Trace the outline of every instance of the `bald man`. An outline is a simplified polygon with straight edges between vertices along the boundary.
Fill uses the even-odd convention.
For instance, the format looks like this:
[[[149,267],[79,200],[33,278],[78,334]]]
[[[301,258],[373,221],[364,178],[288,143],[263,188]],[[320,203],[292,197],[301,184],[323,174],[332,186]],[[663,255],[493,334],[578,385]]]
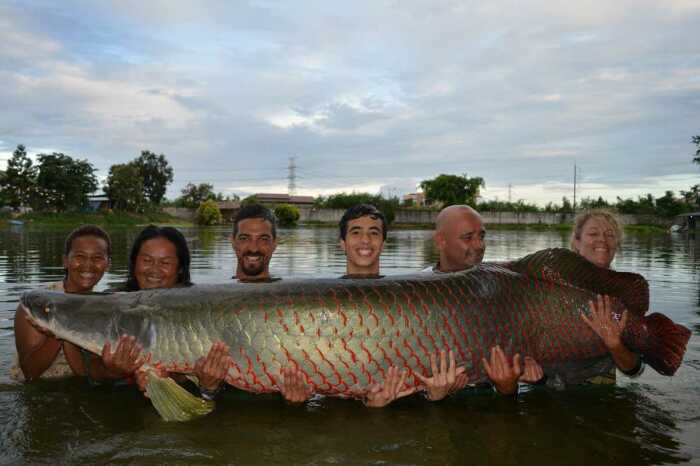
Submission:
[[[464,270],[479,264],[483,259],[485,248],[484,240],[486,233],[481,217],[477,211],[466,205],[453,205],[445,208],[438,214],[436,221],[436,229],[433,237],[440,254],[438,264],[431,269],[436,272],[452,272]]]
[[[475,209],[466,205],[453,205],[445,208],[438,214],[436,221],[436,229],[433,236],[434,242],[440,254],[438,264],[427,268],[423,272],[441,273],[458,272],[476,266],[482,262],[485,250],[484,240],[486,233],[481,216]],[[511,365],[502,349],[498,345],[492,348],[489,360],[484,359],[483,364],[497,392],[504,395],[516,394],[518,390],[518,382],[537,383],[541,381],[544,375],[540,366],[531,357],[525,357],[523,367],[521,367],[520,354],[515,354]],[[444,351],[441,355],[441,370],[437,370],[437,364],[433,369],[434,378],[442,381],[440,393],[450,393],[466,386],[463,368],[457,367],[452,356],[447,372],[445,374],[446,361]],[[429,392],[431,387],[424,382]]]

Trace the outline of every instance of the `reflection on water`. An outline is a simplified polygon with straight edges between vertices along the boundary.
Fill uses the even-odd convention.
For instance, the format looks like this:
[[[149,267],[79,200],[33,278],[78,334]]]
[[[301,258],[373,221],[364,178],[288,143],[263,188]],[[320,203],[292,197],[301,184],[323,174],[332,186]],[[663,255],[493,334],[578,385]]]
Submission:
[[[464,392],[439,403],[429,403],[419,397],[407,398],[386,409],[370,410],[352,401],[324,397],[302,406],[286,405],[278,396],[226,391],[214,415],[186,424],[165,424],[141,395],[130,389],[89,388],[79,379],[18,385],[6,377],[13,353],[12,316],[19,294],[39,283],[61,279],[62,244],[66,231],[0,230],[0,434],[0,463],[99,463],[110,462],[148,464],[178,463],[293,464],[495,464],[581,465],[598,464],[635,465],[700,463],[700,399],[697,388],[700,382],[700,249],[694,237],[629,236],[615,268],[643,273],[650,281],[653,308],[694,329],[685,362],[674,379],[663,378],[649,369],[637,380],[620,379],[617,387],[584,387],[562,393],[535,388],[515,400]],[[312,277],[342,275],[345,262],[334,229],[281,230],[279,245],[271,266],[274,275]],[[226,229],[184,229],[193,251],[193,281],[200,283],[224,282],[233,274],[234,260]],[[386,275],[415,271],[436,260],[429,231],[392,231],[383,255],[382,270]],[[513,259],[540,248],[565,246],[566,234],[497,231],[488,235],[486,260]],[[112,268],[99,287],[108,288],[124,281],[128,248],[137,231],[124,229],[111,231],[116,248]]]

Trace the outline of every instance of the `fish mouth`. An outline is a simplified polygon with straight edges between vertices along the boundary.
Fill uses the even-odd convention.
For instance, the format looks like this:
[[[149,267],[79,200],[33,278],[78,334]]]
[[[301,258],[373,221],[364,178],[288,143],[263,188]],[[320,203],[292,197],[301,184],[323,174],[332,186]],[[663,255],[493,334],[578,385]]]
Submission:
[[[25,314],[28,320],[32,325],[42,329],[49,329],[52,316],[50,304],[44,300],[42,300],[38,297],[29,295],[30,296],[23,296],[18,308],[26,313]]]

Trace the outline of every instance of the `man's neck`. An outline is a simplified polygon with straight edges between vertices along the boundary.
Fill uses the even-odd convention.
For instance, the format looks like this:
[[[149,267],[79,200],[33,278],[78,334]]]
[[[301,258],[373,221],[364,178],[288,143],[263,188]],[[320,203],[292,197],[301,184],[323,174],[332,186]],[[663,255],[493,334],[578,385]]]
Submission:
[[[366,267],[359,267],[349,264],[346,267],[346,276],[359,277],[379,276],[379,265]]]
[[[237,272],[235,277],[238,281],[243,282],[264,282],[270,280],[270,275],[268,271],[266,271],[260,274],[252,276],[246,275],[245,273],[241,273]]]
[[[342,278],[355,279],[366,279],[377,278],[381,278],[382,276],[377,273],[373,273],[367,274],[364,273],[360,274],[354,274],[348,273]]]
[[[456,268],[452,269],[443,266],[441,261],[437,261],[439,262],[435,265],[434,270],[443,273],[447,273],[459,271],[463,270],[465,269],[460,269]]]

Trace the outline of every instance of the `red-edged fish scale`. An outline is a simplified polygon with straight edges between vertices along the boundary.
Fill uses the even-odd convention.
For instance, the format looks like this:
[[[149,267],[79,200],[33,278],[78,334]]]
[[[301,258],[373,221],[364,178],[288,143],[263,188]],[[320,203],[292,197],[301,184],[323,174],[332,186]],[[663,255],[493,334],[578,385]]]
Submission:
[[[217,303],[208,300],[194,311],[192,302],[184,297],[181,304],[189,309],[186,313],[165,307],[153,318],[159,334],[156,347],[150,348],[156,360],[173,369],[187,370],[217,340],[222,339],[230,345],[235,364],[227,382],[244,390],[259,392],[277,390],[280,369],[285,366],[298,367],[317,393],[352,395],[362,392],[369,385],[382,381],[391,365],[430,375],[430,354],[443,349],[454,350],[458,363],[465,365],[471,382],[486,381],[481,360],[498,343],[510,357],[516,352],[531,356],[544,365],[555,365],[564,361],[584,360],[605,355],[607,350],[578,315],[594,293],[520,275],[500,266],[487,264],[463,273],[416,277],[398,280],[329,280],[314,282],[282,282],[258,285],[254,292],[240,288],[222,291]],[[410,374],[408,384],[419,385],[418,379]]]
[[[616,296],[613,311],[619,316],[624,305],[630,311],[622,340],[626,347],[642,356],[647,364],[663,375],[673,375],[680,366],[692,331],[659,313],[647,314],[648,285],[641,276],[598,268],[575,253],[563,249],[540,251],[510,264],[483,264],[463,272],[433,275],[424,274],[373,280],[287,280],[265,284],[208,285],[127,293],[80,295],[37,290],[22,294],[21,302],[35,324],[52,332],[57,336],[98,354],[107,340],[114,345],[122,334],[133,335],[151,357],[148,363],[173,370],[191,372],[196,360],[206,355],[214,342],[222,340],[229,344],[236,364],[227,381],[247,390],[265,391],[277,388],[280,368],[291,365],[300,368],[318,392],[336,394],[361,394],[371,383],[382,381],[391,364],[428,375],[429,355],[440,349],[453,349],[473,382],[485,380],[480,361],[494,344],[500,344],[510,356],[516,352],[534,357],[554,380],[577,384],[592,376],[608,372],[614,366],[601,341],[580,318],[580,312],[588,312],[587,304],[599,292]],[[408,383],[417,384],[415,376]]]

